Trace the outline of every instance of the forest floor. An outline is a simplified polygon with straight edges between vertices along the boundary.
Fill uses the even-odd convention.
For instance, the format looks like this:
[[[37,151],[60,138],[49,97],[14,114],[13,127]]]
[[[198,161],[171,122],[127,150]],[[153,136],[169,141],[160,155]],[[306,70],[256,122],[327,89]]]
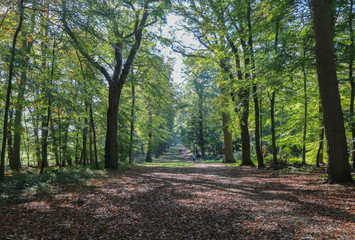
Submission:
[[[274,174],[254,168],[229,166],[218,163],[194,163],[190,160],[191,156],[185,151],[179,153],[178,147],[174,147],[157,162],[146,165],[138,165],[127,171],[109,172],[82,183],[55,187],[50,193],[38,194],[20,201],[3,202],[0,206],[0,239],[224,239],[355,239],[355,186],[345,186],[324,184],[320,173]]]

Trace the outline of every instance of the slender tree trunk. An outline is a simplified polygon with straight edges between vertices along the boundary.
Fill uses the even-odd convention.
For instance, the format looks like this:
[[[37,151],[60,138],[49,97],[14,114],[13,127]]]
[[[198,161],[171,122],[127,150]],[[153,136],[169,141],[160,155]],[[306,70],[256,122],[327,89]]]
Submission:
[[[134,129],[135,109],[135,88],[134,79],[132,75],[131,89],[132,93],[132,97],[131,114],[130,132],[130,137],[129,154],[129,163],[132,164],[133,162],[133,143],[134,133]]]
[[[253,93],[254,107],[255,115],[254,113],[255,123],[255,142],[256,152],[258,164],[258,168],[264,168],[264,162],[262,153],[261,148],[261,143],[260,124],[260,120],[261,114],[259,110],[259,103],[257,90],[257,86],[254,82],[253,85]]]
[[[27,74],[30,56],[29,55],[31,52],[33,44],[33,41],[28,41],[27,31],[25,28],[23,32],[24,38],[22,44],[23,49],[26,56],[23,62],[22,70],[18,92],[17,100],[15,106],[14,134],[14,164],[13,168],[18,170],[22,168],[21,163],[21,144],[22,126],[21,121],[22,123],[22,114],[24,102],[25,101],[24,96],[25,91],[27,83]],[[32,11],[30,33],[34,33],[35,21],[35,11]]]
[[[148,141],[147,154],[146,152],[145,162],[152,162],[152,156],[151,158],[152,150],[152,122],[153,124],[152,115],[151,107],[150,105],[148,106],[149,110],[149,128]]]
[[[19,5],[19,13],[20,15],[18,27],[17,27],[13,38],[11,51],[11,55],[9,69],[8,82],[6,98],[5,109],[4,117],[3,132],[3,137],[1,153],[0,168],[0,180],[4,180],[5,178],[5,160],[6,146],[8,127],[8,120],[10,104],[10,100],[12,87],[12,83],[14,72],[14,65],[16,53],[16,48],[17,40],[19,33],[21,29],[24,18],[24,8],[23,4],[24,0],[20,0]]]
[[[35,139],[35,144],[36,156],[37,166],[40,167],[41,165],[41,153],[39,133],[39,116],[38,111],[35,115],[37,116],[33,118],[33,120],[35,123],[34,133]],[[36,108],[35,111],[37,111]]]
[[[260,94],[260,143],[261,149],[263,145],[263,140],[262,142],[263,136],[263,117],[262,102],[262,97]]]
[[[302,152],[302,165],[306,165],[306,146],[307,128],[307,122],[308,106],[307,87],[307,77],[305,68],[304,63],[302,67],[304,78],[303,88],[304,92],[304,119],[303,134],[302,145],[303,143]]]
[[[71,165],[70,160],[69,160],[67,151],[68,147],[68,138],[69,124],[68,120],[64,122],[63,126],[64,130],[64,134],[62,146],[61,145],[62,153],[62,165],[60,166],[64,167],[67,163],[70,165]]]
[[[95,152],[95,164],[96,168],[99,168],[98,162],[97,151],[96,134],[96,132],[93,116],[92,104],[91,102],[90,109],[90,118],[91,126],[93,134],[94,154]]]
[[[51,100],[49,97],[48,101],[47,114],[48,115],[42,116],[42,156],[41,169],[40,171],[41,175],[44,171],[44,167],[48,167],[48,140],[49,126],[51,115]]]
[[[320,164],[323,163],[324,163],[323,160],[324,144],[324,129],[322,126],[322,128],[319,135],[319,145],[317,153],[316,164],[317,167],[320,167]]]
[[[83,137],[83,144],[81,156],[83,166],[84,165],[88,164],[87,147],[87,142],[88,128],[89,124],[87,118],[86,116],[84,119]],[[85,100],[85,112],[88,112],[88,102],[89,101]]]
[[[12,137],[12,130],[11,130],[13,115],[13,110],[11,109],[9,113],[9,119],[8,136],[8,159],[10,167],[14,170],[19,170],[14,168],[15,163],[14,162],[14,151]]]
[[[204,158],[205,158],[205,149],[204,145],[205,139],[204,139],[203,122],[203,96],[201,93],[201,97],[199,94],[199,110],[198,108],[199,114],[199,142],[201,153],[201,157]]]
[[[271,125],[272,143],[273,157],[272,164],[272,168],[276,168],[278,167],[278,163],[276,145],[276,139],[275,122],[275,95],[276,95],[275,91],[272,92],[271,101],[271,112],[270,110],[271,118]]]
[[[331,12],[332,0],[311,0],[315,34],[318,79],[320,94],[322,103],[323,117],[328,148],[328,183],[345,183],[353,181],[350,172],[350,168],[347,149],[347,145],[344,124],[343,115],[341,107],[340,96],[338,88],[338,83],[336,73],[336,67],[334,57],[333,37],[331,19]]]
[[[350,114],[353,120],[354,118],[354,104],[355,88],[353,72],[354,52],[354,39],[353,18],[354,15],[353,10],[353,0],[350,0],[349,22],[349,26],[350,32],[349,36],[350,36],[349,57],[349,75],[351,91],[350,104]],[[353,122],[351,126],[352,137],[351,146],[350,162],[352,162],[354,169],[355,167],[355,123]]]
[[[230,116],[228,113],[224,112],[222,112],[222,122],[224,141],[224,149],[223,147],[224,156],[223,163],[235,163],[235,160],[233,154],[233,146],[232,135],[229,129],[228,125],[230,121]]]
[[[280,121],[279,137],[279,160],[282,161],[282,149],[283,151],[282,144],[282,125],[283,121],[282,123],[283,115],[283,108],[281,108],[280,113],[280,119],[279,123]]]
[[[253,162],[251,161],[250,152],[250,141],[248,125],[249,111],[249,88],[245,88],[241,90],[240,89],[241,93],[239,95],[243,106],[242,107],[241,111],[240,124],[241,131],[242,145],[242,161],[241,165],[246,166],[254,166]]]
[[[79,128],[78,126],[76,134],[75,149],[75,163],[76,165],[80,164],[79,161]],[[79,117],[79,121],[80,123],[80,119]]]

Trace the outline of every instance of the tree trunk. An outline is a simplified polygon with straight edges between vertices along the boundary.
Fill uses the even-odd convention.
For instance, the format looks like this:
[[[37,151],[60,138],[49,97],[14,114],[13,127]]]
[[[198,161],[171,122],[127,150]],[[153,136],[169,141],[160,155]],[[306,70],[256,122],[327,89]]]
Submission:
[[[350,169],[348,156],[346,139],[343,116],[341,105],[335,66],[334,55],[333,37],[331,19],[331,10],[332,0],[311,0],[315,34],[318,79],[320,94],[322,103],[323,117],[328,147],[328,177],[327,181],[330,183],[343,183],[352,182],[352,178],[350,173]]]
[[[117,83],[112,82],[109,86],[109,105],[107,113],[107,131],[106,135],[105,154],[105,168],[117,169],[118,165],[117,138],[118,114],[119,98],[120,100],[121,89]]]
[[[302,145],[303,143],[302,152],[302,165],[306,165],[306,146],[307,128],[307,122],[308,106],[307,87],[307,77],[304,63],[303,62],[302,71],[303,69],[304,80],[303,84],[304,96],[304,119],[303,134]],[[305,57],[305,51],[304,53],[304,59]]]
[[[271,103],[271,108],[270,112],[271,116],[271,125],[272,143],[273,157],[272,164],[272,168],[276,168],[278,167],[278,163],[276,145],[276,139],[275,122],[275,91],[272,92]]]
[[[96,134],[96,132],[93,116],[92,104],[91,102],[90,109],[90,118],[91,126],[93,134],[94,153],[95,155],[95,164],[96,168],[99,168],[98,162],[97,151]]]
[[[324,129],[322,126],[322,128],[319,135],[319,145],[317,153],[316,164],[317,167],[320,167],[320,164],[325,162],[323,162],[324,142]]]
[[[8,158],[9,164],[11,169],[16,170],[20,170],[16,168],[15,169],[14,156],[14,151],[12,137],[12,130],[11,130],[13,115],[13,110],[11,109],[9,113],[9,119],[8,136]]]
[[[152,113],[150,105],[148,106],[149,110],[149,127],[148,142],[147,153],[145,158],[145,162],[152,162],[152,156],[151,158],[152,150],[152,124],[153,122],[152,117]]]
[[[5,178],[5,160],[6,146],[8,127],[8,120],[10,103],[10,99],[12,87],[12,83],[14,72],[14,65],[16,53],[16,48],[17,40],[19,33],[21,29],[24,18],[24,8],[23,4],[24,0],[20,0],[19,5],[19,13],[20,15],[18,27],[17,27],[13,38],[11,52],[11,56],[10,60],[7,91],[6,98],[3,129],[3,134],[0,165],[0,180],[4,180]]]
[[[258,168],[264,168],[264,162],[262,153],[261,149],[260,134],[260,119],[259,103],[257,90],[257,86],[254,82],[253,84],[253,92],[254,108],[255,114],[254,112],[255,124],[255,142],[256,152],[258,164]]]
[[[28,41],[27,31],[25,28],[23,32],[24,38],[22,42],[24,52],[26,56],[23,62],[22,70],[21,75],[19,87],[17,99],[15,106],[14,134],[14,164],[13,169],[22,169],[21,162],[21,142],[22,130],[23,132],[21,121],[22,123],[22,114],[24,102],[25,101],[24,96],[25,91],[27,83],[27,72],[30,58],[29,55],[31,52],[33,44],[33,41]],[[31,18],[31,22],[30,33],[34,33],[35,21],[35,11],[33,11]]]
[[[241,138],[242,140],[242,160],[241,165],[248,166],[254,166],[253,162],[251,161],[250,152],[250,140],[248,127],[249,109],[249,88],[245,88],[240,90],[240,94],[239,94],[241,102],[242,102],[242,107],[240,117]]]
[[[205,149],[204,145],[205,139],[204,139],[203,122],[203,94],[199,95],[199,105],[198,103],[199,110],[198,108],[199,114],[199,143],[201,152],[201,156],[204,160],[205,156]]]
[[[133,162],[133,145],[134,131],[134,127],[135,105],[135,88],[134,79],[132,75],[131,89],[132,93],[132,97],[131,114],[130,132],[130,134],[129,157],[129,163],[132,164]]]
[[[42,174],[44,172],[44,168],[47,167],[48,167],[48,140],[49,126],[51,115],[51,101],[49,97],[48,101],[47,114],[46,116],[42,116],[42,157],[41,168],[40,173]]]
[[[63,125],[64,130],[64,134],[62,146],[61,145],[62,153],[62,165],[60,166],[64,167],[67,163],[70,165],[71,165],[71,160],[69,160],[67,151],[68,147],[68,138],[69,124],[68,119]]]
[[[223,152],[224,154],[223,163],[235,163],[235,160],[233,154],[233,146],[232,135],[229,129],[228,124],[230,121],[230,116],[228,113],[224,112],[222,112],[222,123],[224,139],[224,145]]]
[[[350,1],[349,23],[350,35],[349,33],[350,38],[349,55],[349,76],[351,89],[350,106],[350,113],[352,120],[351,129],[352,135],[350,161],[353,165],[354,169],[355,167],[355,136],[354,107],[354,103],[355,89],[353,73],[354,52],[354,39],[353,18],[354,15],[353,10],[353,0]]]

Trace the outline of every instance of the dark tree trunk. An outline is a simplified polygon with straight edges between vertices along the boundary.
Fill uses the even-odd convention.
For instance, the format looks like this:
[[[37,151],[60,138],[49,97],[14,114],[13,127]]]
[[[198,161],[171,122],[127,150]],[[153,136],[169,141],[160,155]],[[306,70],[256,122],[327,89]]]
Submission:
[[[117,136],[118,116],[118,108],[121,91],[120,86],[116,83],[111,83],[109,86],[109,105],[107,113],[107,131],[106,135],[105,154],[105,168],[116,169],[118,166]]]
[[[28,41],[27,31],[26,28],[23,32],[24,38],[25,38],[22,43],[24,51],[26,57],[23,61],[24,63],[22,67],[21,77],[18,92],[17,100],[15,106],[14,134],[14,169],[22,169],[21,162],[21,142],[22,130],[23,132],[21,121],[22,123],[22,114],[24,102],[25,101],[24,96],[25,91],[27,83],[27,73],[29,62],[30,57],[28,56],[31,52],[33,44],[33,41]],[[35,11],[33,11],[31,18],[31,22],[30,33],[34,33],[35,21]]]
[[[354,15],[353,10],[353,0],[351,0],[350,3],[349,19],[349,23],[350,35],[349,33],[350,38],[349,55],[349,76],[351,89],[350,106],[350,114],[353,120],[351,127],[352,136],[351,147],[350,161],[353,165],[354,169],[355,167],[355,137],[354,106],[355,89],[353,73],[354,51],[354,39],[353,18]]]
[[[90,119],[91,127],[93,135],[94,152],[95,156],[95,164],[96,168],[99,168],[98,162],[97,151],[96,133],[96,132],[93,116],[92,104],[91,102],[90,109]]]
[[[42,156],[41,169],[40,171],[41,175],[44,171],[44,167],[48,167],[48,140],[49,126],[51,115],[51,101],[49,97],[47,111],[47,115],[43,116],[42,117]]]
[[[249,36],[248,43],[250,58],[251,58],[253,74],[252,73],[253,78],[252,91],[253,95],[254,107],[255,129],[255,145],[258,164],[258,168],[264,168],[264,162],[261,148],[260,121],[261,114],[259,108],[259,102],[258,98],[257,85],[255,81],[255,74],[256,70],[254,54],[253,43],[252,29],[251,16],[251,1],[248,1],[247,17],[248,21],[248,30]]]
[[[203,122],[203,96],[201,93],[201,96],[199,95],[199,129],[199,142],[201,153],[201,157],[204,158],[205,158],[205,149],[204,145],[205,139],[204,139]]]
[[[137,52],[139,50],[142,38],[142,34],[148,18],[150,11],[145,11],[141,14],[136,14],[134,33],[133,31],[134,41],[130,47],[126,62],[123,65],[123,58],[122,51],[124,42],[121,40],[125,38],[124,31],[120,32],[118,25],[115,21],[113,24],[113,30],[116,40],[114,45],[115,63],[113,74],[110,76],[109,72],[87,53],[86,50],[72,30],[71,30],[67,21],[67,8],[66,1],[62,1],[63,14],[61,20],[64,26],[64,30],[71,38],[75,46],[89,62],[94,67],[101,72],[107,81],[109,86],[109,105],[107,113],[107,123],[105,147],[105,168],[113,169],[117,169],[118,165],[117,136],[117,129],[118,110],[121,92],[124,85]],[[144,4],[143,9],[149,9],[149,3],[152,1],[145,1]]]
[[[253,162],[251,161],[250,152],[250,140],[248,127],[249,109],[249,88],[245,88],[241,90],[240,89],[241,93],[239,94],[242,105],[240,121],[241,134],[242,144],[242,160],[241,165],[248,166],[254,166]]]
[[[2,147],[1,151],[0,168],[0,180],[4,180],[5,178],[5,160],[6,146],[8,127],[8,120],[10,104],[10,99],[12,87],[12,83],[14,72],[14,65],[16,53],[16,48],[17,40],[19,33],[21,29],[24,18],[24,8],[23,4],[24,0],[20,0],[19,5],[19,13],[20,15],[18,27],[17,27],[13,38],[11,52],[11,56],[10,60],[7,91],[6,95],[5,110],[4,117]]]
[[[67,148],[68,150],[68,136],[69,126],[69,122],[65,122],[63,125],[64,130],[64,134],[62,146],[61,145],[62,153],[62,165],[60,166],[64,167],[67,163],[70,165],[71,165],[71,160],[68,159],[71,157],[68,157]]]
[[[132,95],[131,115],[130,132],[130,137],[129,154],[129,163],[132,164],[133,162],[133,147],[134,129],[135,111],[135,89],[134,78],[132,77],[131,87]]]
[[[254,82],[253,87],[253,94],[254,106],[255,116],[254,114],[255,120],[255,142],[256,152],[258,164],[258,168],[264,168],[264,162],[262,153],[261,148],[261,141],[260,126],[260,122],[259,115],[261,119],[261,114],[259,110],[259,103],[257,90],[257,86]]]
[[[8,136],[8,158],[9,164],[11,169],[16,170],[20,170],[17,168],[15,168],[14,157],[13,138],[12,135],[12,130],[11,130],[13,115],[13,110],[11,109],[9,113],[9,119]]]
[[[334,56],[333,35],[332,31],[331,14],[332,0],[311,0],[315,34],[318,79],[320,94],[322,103],[323,117],[328,148],[328,183],[345,183],[353,181],[350,172],[350,168],[348,156],[346,139],[343,116],[340,99]]]
[[[32,120],[34,121],[36,125],[34,129],[35,143],[36,156],[37,166],[40,167],[41,165],[41,151],[39,133],[39,115],[40,114],[36,113],[36,117]],[[36,109],[35,111],[37,111]]]
[[[270,112],[271,116],[271,125],[272,143],[273,157],[272,164],[272,168],[276,168],[278,167],[278,163],[276,145],[276,139],[275,122],[275,91],[273,91],[272,94],[270,101],[271,103],[271,108]]]
[[[84,165],[88,164],[87,147],[87,141],[88,129],[89,125],[87,117],[85,117],[84,120],[83,137],[83,144],[81,156],[83,166]],[[89,107],[88,102],[89,101],[85,100],[85,112],[88,113],[89,113],[88,110]]]
[[[302,145],[303,143],[302,152],[302,165],[306,165],[306,146],[307,128],[307,122],[308,106],[307,87],[307,79],[306,72],[304,64],[302,67],[303,69],[304,81],[303,85],[304,89],[304,119],[303,134]]]
[[[145,162],[152,162],[152,156],[151,158],[152,152],[152,124],[153,122],[152,117],[152,113],[150,105],[148,106],[149,110],[149,127],[148,142],[147,153],[145,158]]]
[[[222,122],[224,141],[224,145],[223,152],[224,154],[223,163],[235,163],[235,160],[233,154],[233,148],[232,135],[229,129],[228,124],[230,121],[230,116],[228,113],[222,112]]]
[[[323,163],[324,163],[323,160],[324,144],[324,129],[322,126],[322,128],[319,135],[319,145],[317,153],[316,164],[317,167],[320,167],[320,164]]]

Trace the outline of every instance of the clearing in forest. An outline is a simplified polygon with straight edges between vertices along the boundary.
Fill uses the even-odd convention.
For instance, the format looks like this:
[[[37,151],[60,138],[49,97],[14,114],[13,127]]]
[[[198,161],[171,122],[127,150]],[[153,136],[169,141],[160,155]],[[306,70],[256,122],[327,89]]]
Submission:
[[[36,195],[26,201],[22,201],[3,203],[0,207],[0,239],[355,239],[355,202],[354,187],[323,184],[322,177],[319,173],[284,175],[273,174],[253,168],[229,166],[218,163],[193,163],[185,150],[180,154],[178,148],[170,148],[160,161],[147,165],[140,165],[123,172],[110,172],[80,185],[65,186],[54,188],[51,193]]]

